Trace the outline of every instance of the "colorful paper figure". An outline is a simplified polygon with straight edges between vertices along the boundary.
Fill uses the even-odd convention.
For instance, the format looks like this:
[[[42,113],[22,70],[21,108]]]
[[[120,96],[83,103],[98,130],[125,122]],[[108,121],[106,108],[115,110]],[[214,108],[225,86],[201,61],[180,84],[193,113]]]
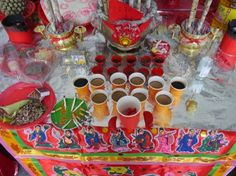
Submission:
[[[178,146],[176,151],[179,152],[194,152],[193,146],[197,144],[198,142],[198,138],[199,130],[189,129],[188,133],[186,133],[182,130],[179,131]]]
[[[112,150],[113,150],[117,152],[126,152],[131,150],[128,146],[130,142],[130,140],[125,136],[124,132],[120,129],[116,130],[111,132],[110,142],[112,145]]]
[[[86,147],[87,151],[92,152],[107,151],[107,147],[108,147],[106,142],[104,142],[103,136],[96,131],[95,130],[93,127],[89,126],[87,130],[86,130],[83,128],[82,127],[81,133],[84,135],[85,141],[87,145]]]
[[[132,142],[135,147],[137,147],[137,151],[138,150],[142,152],[147,151],[145,150],[150,150],[154,148],[154,145],[152,139],[153,141],[153,137],[150,132],[141,128],[137,128],[139,129],[136,129],[136,133],[133,135],[131,136],[134,138]]]
[[[47,137],[46,133],[49,128],[49,126],[44,124],[43,129],[41,125],[36,125],[34,129],[34,131],[28,130],[27,128],[26,134],[30,135],[28,137],[28,139],[31,143],[31,141],[35,141],[35,147],[52,147],[52,145],[47,141]]]
[[[112,166],[110,167],[106,167],[103,169],[107,171],[109,175],[114,176],[119,176],[124,175],[126,176],[133,175],[133,172],[129,167],[125,166],[116,166],[112,167]]]
[[[65,167],[58,166],[54,166],[53,169],[53,170],[57,175],[62,176],[82,176],[81,171],[80,171],[76,168],[72,170],[69,169]]]
[[[199,152],[217,152],[219,151],[221,147],[226,146],[228,143],[228,141],[227,141],[222,133],[217,133],[217,130],[212,130],[208,132],[208,136],[205,137],[202,141],[202,143],[200,147],[198,148]]]
[[[81,148],[79,144],[78,145],[78,141],[77,139],[73,133],[72,130],[66,130],[64,131],[64,135],[62,136],[61,137],[60,132],[53,128],[52,131],[52,136],[56,138],[59,142],[58,144],[58,148],[64,148],[75,149],[79,149]]]
[[[159,134],[154,138],[157,139],[158,143],[158,147],[156,148],[156,152],[170,153],[171,151],[171,147],[173,143],[174,145],[174,135],[176,132],[176,130],[168,132],[167,132],[162,128],[159,129]]]

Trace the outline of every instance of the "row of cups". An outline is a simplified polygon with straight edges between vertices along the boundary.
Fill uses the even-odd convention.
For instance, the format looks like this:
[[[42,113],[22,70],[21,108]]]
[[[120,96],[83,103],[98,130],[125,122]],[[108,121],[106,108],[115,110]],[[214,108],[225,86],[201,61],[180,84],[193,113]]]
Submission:
[[[123,123],[127,126],[137,124],[132,121],[136,118],[136,122],[140,120],[145,109],[145,105],[147,101],[153,105],[154,123],[161,126],[168,126],[171,119],[172,114],[171,109],[173,105],[178,105],[181,99],[182,95],[184,91],[187,86],[187,82],[184,78],[180,77],[175,77],[171,80],[170,84],[170,88],[169,92],[163,90],[166,84],[165,80],[161,77],[157,76],[153,76],[148,79],[148,89],[143,88],[145,87],[146,80],[145,76],[140,73],[133,73],[127,78],[125,74],[119,72],[114,74],[110,77],[110,81],[112,85],[112,91],[111,98],[113,106],[111,115],[117,116],[121,119],[127,118],[127,114],[124,114],[125,110],[120,107],[136,109],[133,119],[129,117],[129,120],[133,122],[130,124]],[[97,118],[97,120],[103,120],[106,116],[110,115],[108,104],[108,95],[105,90],[105,84],[106,80],[104,76],[100,74],[95,74],[90,77],[89,81],[87,78],[79,78],[74,81],[74,85],[76,89],[78,96],[88,102],[91,100],[94,108],[93,112],[93,116]],[[130,96],[126,90],[128,80],[129,80]],[[125,97],[130,97],[126,101],[122,100]],[[121,127],[122,125],[122,119],[121,121]]]

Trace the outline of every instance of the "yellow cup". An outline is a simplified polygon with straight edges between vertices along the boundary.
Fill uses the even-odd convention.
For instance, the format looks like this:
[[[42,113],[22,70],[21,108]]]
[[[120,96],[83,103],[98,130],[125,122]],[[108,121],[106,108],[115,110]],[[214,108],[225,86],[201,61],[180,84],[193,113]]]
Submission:
[[[162,90],[163,90],[164,84],[165,86],[165,81],[162,77],[158,76],[153,76],[149,78],[148,83],[148,98],[149,96],[148,100],[150,104],[151,103],[153,106],[155,103],[155,95]]]
[[[156,102],[153,110],[154,122],[154,124],[159,126],[162,127],[169,127],[172,119],[172,106],[174,98],[173,98],[172,94],[166,91],[161,91],[157,93],[155,97],[155,102]]]
[[[78,96],[78,98],[80,98],[84,100],[88,103],[90,100],[90,95],[91,93],[89,89],[88,79],[84,77],[80,77],[76,79],[76,81],[75,79],[73,83],[76,90],[76,92]]]
[[[138,88],[143,88],[146,81],[146,80],[145,76],[141,73],[137,72],[132,73],[129,77],[130,89],[130,93],[133,89]]]
[[[124,73],[120,72],[115,72],[117,73],[113,73],[110,78],[110,81],[112,85],[112,89],[118,88],[122,88],[124,89],[126,88],[127,78],[127,77]]]
[[[137,100],[138,98],[141,104],[141,110],[140,114],[141,113],[140,117],[143,118],[143,112],[145,111],[145,107],[148,97],[148,90],[144,88],[137,88],[133,90],[132,89],[131,95],[137,98]]]
[[[100,74],[92,74],[94,75],[90,76],[89,82],[90,84],[90,88],[93,93],[96,89],[97,90],[101,89],[104,90],[105,88],[105,86],[106,80],[104,76]]]
[[[173,105],[175,106],[179,105],[180,101],[181,103],[182,96],[187,86],[187,80],[185,78],[181,77],[175,77],[171,80],[170,85],[170,93],[173,95],[174,99]]]
[[[95,118],[99,121],[102,121],[105,117],[109,115],[108,102],[108,94],[103,90],[98,90],[94,91],[91,95],[91,100],[93,104],[93,113],[92,113]]]
[[[121,88],[117,88],[113,90],[111,96],[113,107],[112,114],[113,116],[117,116],[117,103],[119,99],[123,97],[128,95],[126,91],[124,91],[126,90]]]

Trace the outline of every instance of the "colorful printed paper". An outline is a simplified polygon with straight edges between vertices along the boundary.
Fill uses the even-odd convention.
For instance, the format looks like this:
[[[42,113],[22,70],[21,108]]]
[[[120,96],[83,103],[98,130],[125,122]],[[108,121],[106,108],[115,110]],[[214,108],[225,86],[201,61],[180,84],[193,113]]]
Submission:
[[[59,7],[61,15],[63,16],[64,20],[69,20],[75,22],[75,24],[83,24],[90,23],[92,19],[92,17],[96,11],[97,1],[95,0],[58,0],[59,4]],[[46,1],[47,0],[40,0],[41,5],[44,12],[47,18],[51,21],[51,16],[50,16]],[[55,10],[55,14],[58,14],[59,12]]]

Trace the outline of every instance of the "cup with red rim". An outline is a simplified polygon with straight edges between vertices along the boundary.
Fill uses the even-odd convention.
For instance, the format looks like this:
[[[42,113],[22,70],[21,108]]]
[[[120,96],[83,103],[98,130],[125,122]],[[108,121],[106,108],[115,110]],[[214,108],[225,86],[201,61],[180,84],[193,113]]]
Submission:
[[[122,58],[121,56],[117,55],[113,55],[111,59],[112,63],[113,66],[116,67],[121,66]]]
[[[148,77],[150,73],[148,68],[144,67],[140,67],[142,68],[139,68],[137,72],[139,72],[143,74],[146,78]]]
[[[152,57],[149,55],[145,55],[141,57],[140,60],[141,65],[148,67],[150,66]]]
[[[159,67],[154,67],[151,72],[151,75],[154,76],[163,76],[164,72],[163,68]]]
[[[104,65],[106,61],[106,57],[103,55],[97,55],[95,58],[95,60],[97,64],[98,65],[104,66],[102,65]]]
[[[123,69],[124,75],[125,73],[128,78],[131,74],[135,72],[135,70],[132,66],[128,66]]]
[[[113,74],[119,71],[118,68],[113,66],[114,67],[111,67],[107,69],[107,73],[109,77]]]
[[[92,67],[91,71],[92,71],[93,74],[103,74],[103,66],[99,65]]]
[[[126,62],[128,66],[135,66],[137,58],[135,58],[137,57],[133,55],[129,55],[127,56],[126,57]]]

